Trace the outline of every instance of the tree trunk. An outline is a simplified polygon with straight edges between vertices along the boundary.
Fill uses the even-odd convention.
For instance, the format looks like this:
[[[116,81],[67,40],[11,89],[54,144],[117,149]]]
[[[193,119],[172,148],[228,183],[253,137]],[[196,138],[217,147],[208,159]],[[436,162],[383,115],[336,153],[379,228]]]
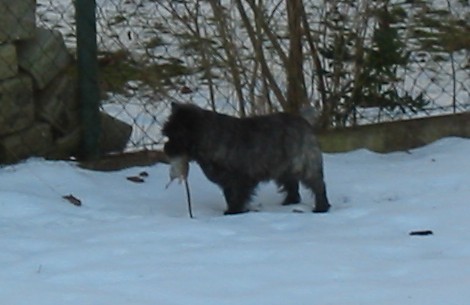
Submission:
[[[286,68],[287,80],[287,95],[288,107],[287,111],[297,113],[302,106],[307,104],[307,95],[305,87],[305,82],[303,72],[302,36],[302,11],[303,5],[302,0],[286,0],[288,20],[289,40],[289,45],[288,64]]]

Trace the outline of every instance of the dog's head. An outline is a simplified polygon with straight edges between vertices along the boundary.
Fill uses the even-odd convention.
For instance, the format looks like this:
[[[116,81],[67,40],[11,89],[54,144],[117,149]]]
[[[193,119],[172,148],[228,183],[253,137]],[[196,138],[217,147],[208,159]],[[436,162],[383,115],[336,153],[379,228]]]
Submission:
[[[175,103],[171,103],[171,113],[168,119],[163,125],[162,134],[168,138],[168,140],[164,146],[164,151],[170,158],[178,156],[189,156],[194,145],[196,131],[198,127],[202,109],[194,105]]]

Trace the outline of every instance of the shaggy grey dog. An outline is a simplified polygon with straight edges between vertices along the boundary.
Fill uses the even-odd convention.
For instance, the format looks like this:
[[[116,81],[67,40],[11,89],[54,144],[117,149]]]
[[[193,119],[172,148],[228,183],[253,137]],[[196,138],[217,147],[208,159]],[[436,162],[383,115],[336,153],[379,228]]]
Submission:
[[[313,128],[306,120],[299,116],[283,113],[247,118],[238,118],[202,109],[194,105],[172,103],[172,111],[161,132],[168,138],[163,149],[170,159],[183,156],[190,161],[197,161],[208,179],[222,188],[228,208],[224,214],[234,214],[248,211],[248,204],[259,182],[273,180],[286,195],[283,205],[300,203],[299,182],[316,194],[314,212],[327,212],[330,207],[327,197],[323,174],[323,166],[322,155],[313,132]]]

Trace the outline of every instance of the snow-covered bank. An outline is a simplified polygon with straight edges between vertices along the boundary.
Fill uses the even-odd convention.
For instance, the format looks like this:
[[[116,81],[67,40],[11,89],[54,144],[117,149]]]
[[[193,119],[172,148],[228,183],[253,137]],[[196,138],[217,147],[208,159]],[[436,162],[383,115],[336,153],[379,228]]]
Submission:
[[[168,174],[168,166],[160,164],[146,168],[134,168],[112,173],[101,173],[80,169],[71,163],[30,160],[22,164],[0,168],[0,267],[0,304],[113,304],[189,304],[193,305],[222,304],[352,304],[394,304],[466,304],[470,298],[468,283],[470,279],[470,161],[470,140],[450,138],[411,152],[381,155],[362,150],[344,154],[325,154],[326,179],[332,208],[329,214],[292,213],[292,207],[279,206],[281,198],[272,184],[262,186],[252,205],[261,211],[235,216],[221,216],[225,207],[219,189],[207,181],[195,164],[191,166],[190,179],[195,219],[188,218],[183,187],[175,184],[165,191]],[[145,183],[137,184],[126,180],[126,176],[137,175],[142,171],[148,172]],[[82,207],[75,206],[60,197],[71,193],[82,201]],[[409,236],[410,231],[432,230],[433,236]],[[303,192],[304,209],[310,204],[310,195]]]

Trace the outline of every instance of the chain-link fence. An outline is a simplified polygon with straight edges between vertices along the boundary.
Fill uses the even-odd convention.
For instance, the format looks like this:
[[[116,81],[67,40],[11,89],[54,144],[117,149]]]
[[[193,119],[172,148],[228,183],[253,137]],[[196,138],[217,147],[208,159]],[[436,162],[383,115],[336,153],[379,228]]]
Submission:
[[[133,130],[127,149],[147,149],[157,147],[162,143],[160,128],[168,113],[170,102],[175,101],[196,103],[206,108],[242,116],[280,111],[298,111],[307,103],[317,109],[320,125],[331,128],[468,111],[470,107],[470,3],[466,0],[403,1],[291,0],[96,0],[96,19],[98,54],[98,76],[102,111],[131,125]],[[34,11],[36,27],[61,33],[70,54],[76,54],[77,43],[75,2],[71,0],[38,0]],[[72,136],[74,116],[69,113],[78,105],[62,105],[62,111],[58,105],[38,106],[55,113],[55,119],[36,111],[34,115],[49,123],[53,144]],[[7,33],[0,20],[0,54],[13,45],[20,54],[19,44],[28,39]],[[1,14],[19,20],[23,18],[14,1],[3,1],[0,5]],[[72,64],[58,74],[73,78],[77,67]],[[3,76],[0,70],[0,90],[3,105],[5,93],[1,86],[12,76]],[[0,67],[10,64],[8,55],[0,55]],[[34,95],[42,92],[33,78]],[[6,111],[2,109],[0,122],[5,122]],[[0,138],[6,133],[0,123]],[[9,115],[10,122],[19,117]]]

